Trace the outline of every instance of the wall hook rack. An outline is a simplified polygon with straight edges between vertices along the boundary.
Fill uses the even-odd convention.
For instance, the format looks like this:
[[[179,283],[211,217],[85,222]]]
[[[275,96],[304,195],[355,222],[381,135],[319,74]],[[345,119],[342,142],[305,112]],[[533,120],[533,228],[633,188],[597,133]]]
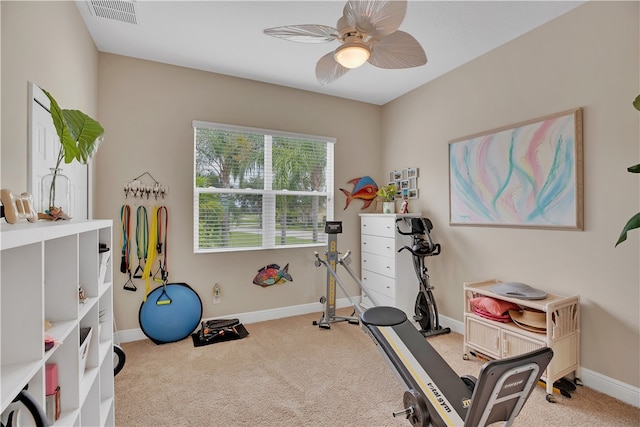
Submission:
[[[131,195],[135,199],[139,197],[141,199],[145,197],[149,199],[152,193],[156,201],[160,196],[163,200],[168,194],[168,186],[164,186],[147,171],[124,184],[125,199]],[[154,182],[149,185],[140,179],[147,176]]]

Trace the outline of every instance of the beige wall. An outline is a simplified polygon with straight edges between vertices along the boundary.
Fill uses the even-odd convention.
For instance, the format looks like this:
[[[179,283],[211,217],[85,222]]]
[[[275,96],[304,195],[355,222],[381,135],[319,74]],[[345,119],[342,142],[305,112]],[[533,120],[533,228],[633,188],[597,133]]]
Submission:
[[[635,386],[640,385],[639,290],[640,233],[630,232],[628,241],[613,248],[623,224],[639,209],[639,177],[625,171],[640,159],[638,125],[640,116],[630,103],[640,92],[638,3],[595,3],[586,5],[483,56],[384,106],[383,123],[384,165],[387,170],[407,166],[409,152],[411,165],[420,167],[420,200],[412,207],[427,214],[434,222],[434,237],[443,244],[443,254],[429,262],[441,314],[461,321],[463,309],[462,282],[494,278],[506,281],[520,281],[553,293],[580,295],[582,306],[582,366]],[[573,108],[584,107],[584,231],[562,231],[448,226],[448,141],[461,137]]]
[[[26,188],[26,81],[33,81],[52,91],[63,106],[75,106],[98,118],[107,130],[107,140],[95,158],[96,194],[94,217],[114,218],[115,280],[115,308],[120,330],[136,328],[143,285],[136,294],[122,291],[123,276],[118,271],[119,210],[124,200],[121,185],[147,170],[170,189],[170,279],[192,284],[203,296],[206,317],[256,311],[316,301],[324,292],[324,275],[312,265],[312,251],[273,250],[238,254],[192,255],[192,120],[206,120],[337,137],[335,190],[352,178],[368,174],[382,180],[387,170],[409,166],[420,167],[420,199],[410,207],[431,217],[435,226],[434,237],[443,244],[443,254],[429,262],[442,315],[462,320],[462,282],[487,278],[523,281],[551,292],[582,296],[583,367],[638,388],[639,333],[640,233],[632,231],[628,243],[612,248],[622,225],[639,208],[640,182],[624,170],[640,158],[639,116],[629,103],[640,92],[638,3],[590,3],[382,107],[337,99],[295,90],[97,52],[72,2],[14,3],[2,1],[2,173],[2,186],[18,191]],[[584,107],[585,153],[585,231],[537,231],[513,229],[448,227],[448,140],[578,106]],[[256,269],[270,262],[291,263],[292,283],[264,289],[250,284]],[[355,249],[354,265],[358,265],[358,209],[343,210],[345,197],[336,193],[336,219],[344,221],[345,233],[340,236],[340,247]],[[223,302],[214,306],[209,295],[214,282],[222,284]]]
[[[1,112],[2,116],[1,175],[2,188],[8,188],[17,194],[27,190],[27,94],[28,82],[32,82],[49,91],[63,108],[77,108],[94,117],[98,114],[97,107],[98,52],[73,1],[20,2],[14,1],[1,1],[2,20],[1,59],[2,63],[1,84]]]
[[[335,137],[335,183],[338,196],[335,202],[336,219],[344,222],[345,233],[340,238],[340,248],[359,248],[357,208],[363,203],[355,201],[348,211],[343,211],[344,199],[338,188],[354,177],[372,174],[380,170],[380,133],[381,107],[246,80],[109,54],[100,54],[99,106],[101,123],[108,131],[108,138],[97,155],[97,217],[114,218],[114,224],[120,224],[119,209],[125,201],[121,185],[147,171],[171,190],[166,202],[169,212],[169,264],[170,281],[185,282],[194,287],[203,300],[204,317],[222,316],[316,302],[325,292],[326,275],[313,264],[313,249],[275,250],[193,255],[193,120],[199,120]],[[115,270],[115,310],[119,330],[138,328],[138,310],[144,290],[134,293],[121,289],[126,277]],[[251,283],[258,269],[270,263],[288,264],[294,282],[263,289]],[[220,283],[222,290],[221,303],[214,305],[212,299],[213,283]],[[325,247],[319,247],[317,252],[324,253]],[[353,262],[360,263],[357,253]],[[130,201],[134,214],[136,206]]]

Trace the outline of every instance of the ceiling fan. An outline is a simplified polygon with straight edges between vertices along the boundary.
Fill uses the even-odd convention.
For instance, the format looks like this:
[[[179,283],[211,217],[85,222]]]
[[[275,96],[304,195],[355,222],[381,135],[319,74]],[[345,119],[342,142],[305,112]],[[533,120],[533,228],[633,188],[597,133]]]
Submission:
[[[325,43],[337,40],[342,44],[334,51],[323,56],[316,64],[316,76],[319,82],[324,85],[334,81],[353,68],[357,68],[367,62],[378,67],[388,69],[398,69],[416,67],[426,64],[427,60],[425,52],[417,40],[408,33],[398,30],[406,14],[407,0],[392,0],[388,1],[372,0],[349,0],[343,10],[343,15],[337,22],[336,28],[317,24],[292,25],[265,29],[264,33],[270,36],[296,42],[311,43]]]

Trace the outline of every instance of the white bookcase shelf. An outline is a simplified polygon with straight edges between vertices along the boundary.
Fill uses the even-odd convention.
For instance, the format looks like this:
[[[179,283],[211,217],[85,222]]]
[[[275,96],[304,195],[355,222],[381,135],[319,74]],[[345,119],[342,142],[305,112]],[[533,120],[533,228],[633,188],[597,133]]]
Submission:
[[[113,299],[110,257],[102,270],[98,244],[104,244],[112,250],[112,220],[73,221],[2,224],[0,230],[0,414],[4,412],[18,393],[26,386],[41,406],[45,408],[45,364],[57,364],[61,417],[53,424],[57,426],[90,426],[114,424],[114,400],[112,315]],[[84,371],[80,352],[80,328],[92,328]],[[45,352],[44,345],[45,333],[56,341],[53,348]],[[78,293],[80,287],[85,291],[86,300],[81,304]],[[45,321],[51,322],[51,327],[45,331]]]

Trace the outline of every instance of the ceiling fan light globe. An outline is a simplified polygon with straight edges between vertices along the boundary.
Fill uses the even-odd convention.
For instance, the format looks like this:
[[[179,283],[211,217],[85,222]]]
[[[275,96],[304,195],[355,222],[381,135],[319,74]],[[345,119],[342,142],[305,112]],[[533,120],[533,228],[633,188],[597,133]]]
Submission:
[[[356,68],[364,64],[370,58],[370,50],[365,45],[354,43],[346,43],[335,50],[334,58],[338,63],[344,67],[349,69]]]

